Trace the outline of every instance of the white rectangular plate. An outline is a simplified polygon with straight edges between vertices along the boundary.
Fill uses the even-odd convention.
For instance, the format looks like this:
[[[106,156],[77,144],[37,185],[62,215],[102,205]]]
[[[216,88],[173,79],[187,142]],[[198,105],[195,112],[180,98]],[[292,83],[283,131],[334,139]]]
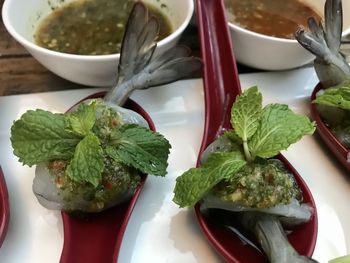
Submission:
[[[204,263],[222,262],[220,256],[213,250],[200,230],[192,210],[180,209],[172,202],[175,179],[184,171],[195,165],[203,131],[204,111],[202,80],[186,80],[148,90],[136,92],[132,97],[149,112],[159,132],[169,139],[172,145],[169,161],[168,174],[165,178],[157,178],[149,177],[133,213],[125,234],[118,262],[125,263],[151,262],[156,263],[189,263],[193,262]],[[35,169],[22,166],[12,152],[10,141],[10,128],[14,120],[18,119],[26,110],[40,108],[57,112],[63,112],[76,102],[101,89],[84,89],[80,90],[0,97],[0,162],[6,179],[10,197],[11,218],[7,236],[0,251],[0,262],[5,263],[33,262],[37,263],[58,262],[63,242],[63,236],[60,212],[46,210],[38,204],[31,189]],[[319,229],[314,258],[320,262],[326,262],[330,259],[350,253],[350,211],[348,203],[350,199],[350,178],[329,153],[317,136],[308,136],[283,153],[305,179],[315,198],[319,219]],[[308,114],[309,95],[318,80],[312,68],[284,72],[248,74],[240,76],[243,89],[257,84],[264,95],[264,103],[278,102],[287,104],[295,111]]]

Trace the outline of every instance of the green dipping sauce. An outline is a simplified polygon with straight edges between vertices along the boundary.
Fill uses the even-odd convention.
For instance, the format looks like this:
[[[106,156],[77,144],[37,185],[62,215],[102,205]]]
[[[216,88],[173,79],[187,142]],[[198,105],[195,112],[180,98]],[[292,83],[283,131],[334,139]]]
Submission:
[[[62,5],[51,13],[40,23],[34,36],[36,44],[42,47],[59,52],[83,55],[102,55],[119,53],[127,19],[136,0],[77,0]],[[160,26],[158,41],[171,34],[173,30],[170,22],[167,16],[156,8],[150,5],[145,3],[149,11],[149,15],[157,18]]]

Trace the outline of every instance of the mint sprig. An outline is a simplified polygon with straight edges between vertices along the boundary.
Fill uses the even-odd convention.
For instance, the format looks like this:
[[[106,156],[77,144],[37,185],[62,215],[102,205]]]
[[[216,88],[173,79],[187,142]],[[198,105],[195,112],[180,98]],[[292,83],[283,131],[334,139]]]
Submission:
[[[30,166],[39,163],[58,159],[67,161],[66,175],[72,180],[79,183],[89,183],[96,187],[101,183],[102,175],[104,168],[104,158],[108,156],[122,163],[135,168],[141,172],[162,176],[166,175],[167,162],[170,146],[169,142],[160,134],[134,124],[127,124],[119,123],[116,128],[113,122],[103,121],[99,123],[97,118],[103,118],[115,115],[114,109],[108,108],[103,104],[93,101],[89,104],[80,104],[76,111],[64,114],[57,114],[41,110],[25,112],[19,120],[15,121],[11,129],[11,140],[15,155],[19,157],[19,161]],[[111,127],[100,127],[102,123]],[[102,130],[110,131],[107,136]],[[104,107],[102,111],[97,107]],[[100,116],[102,112],[106,115]]]
[[[228,179],[236,174],[245,164],[244,156],[239,152],[217,152],[211,154],[206,162],[200,168],[192,168],[176,179],[175,194],[173,201],[181,207],[192,207],[214,186],[222,180]]]
[[[256,86],[255,86],[245,91],[242,95],[237,97],[231,111],[231,123],[234,128],[235,126],[235,131],[240,138],[244,141],[247,141],[256,131],[258,129],[260,116],[262,111],[262,95],[258,90]]]
[[[326,89],[323,94],[317,96],[313,103],[326,105],[335,107],[346,110],[350,110],[350,81],[347,81],[335,87]]]
[[[249,142],[248,145],[250,153],[253,158],[257,156],[264,158],[270,158],[276,155],[281,151],[287,149],[292,144],[300,140],[305,135],[311,135],[315,130],[315,124],[309,120],[306,116],[296,114],[289,109],[287,105],[279,104],[270,104],[264,108],[259,122],[259,126],[256,132]]]
[[[168,141],[161,135],[143,127],[133,124],[125,124],[119,129],[114,131],[111,137],[111,142],[106,148],[107,155],[113,159],[121,161],[126,164],[134,167],[142,172],[159,176],[163,176],[166,174],[167,162],[167,157],[169,153],[170,145]]]
[[[66,173],[70,179],[76,182],[86,182],[90,183],[94,186],[97,187],[100,182],[102,178],[102,172],[104,168],[104,163],[103,150],[101,146],[98,138],[93,133],[89,133],[80,141],[75,149],[74,156],[70,162],[66,169]]]
[[[255,86],[246,90],[242,95],[237,98],[232,110],[231,123],[238,136],[242,139],[244,151],[247,161],[253,161],[257,156],[263,158],[270,158],[276,155],[281,151],[286,149],[292,144],[300,140],[303,136],[312,134],[315,130],[315,124],[309,120],[306,116],[299,115],[290,110],[287,105],[281,104],[270,104],[262,108],[260,107],[262,99],[261,93],[257,91]],[[234,115],[245,116],[245,118],[238,118]],[[247,132],[240,132],[245,129]],[[239,127],[237,132],[235,127]],[[241,127],[245,127],[243,130]]]
[[[257,130],[259,126],[259,120],[261,116],[262,110],[262,95],[258,90],[256,86],[249,89],[240,96],[237,97],[231,111],[231,124],[235,129],[236,134],[242,139],[244,151],[246,156],[249,161],[253,159],[252,158],[248,148],[248,140],[254,135]]]
[[[95,101],[88,105],[83,103],[79,105],[77,110],[72,112],[68,113],[66,117],[68,125],[67,129],[72,131],[77,134],[83,136],[88,135],[95,123],[96,119],[96,105]]]
[[[267,158],[273,157],[278,154],[281,150],[287,149],[291,144],[299,140],[305,135],[312,134],[315,130],[315,124],[309,120],[306,116],[299,115],[292,112],[287,105],[279,104],[270,104],[262,109],[262,96],[255,86],[246,90],[241,96],[237,97],[231,111],[231,123],[234,129],[225,132],[223,136],[231,140],[234,146],[230,152],[215,152],[210,154],[206,162],[199,167],[190,169],[177,178],[174,191],[175,195],[173,201],[181,207],[192,207],[197,202],[217,184],[222,180],[235,177],[239,170],[247,164],[255,161],[256,157]],[[240,145],[241,149],[237,149]]]
[[[338,257],[328,261],[328,263],[349,263],[350,261],[350,255],[346,255],[344,256]]]
[[[15,155],[19,157],[19,161],[28,166],[55,159],[61,159],[66,160],[72,157],[74,153],[74,149],[81,139],[82,137],[66,130],[66,117],[62,114],[53,113],[42,110],[30,110],[23,114],[21,118],[15,122],[11,128],[11,140]]]

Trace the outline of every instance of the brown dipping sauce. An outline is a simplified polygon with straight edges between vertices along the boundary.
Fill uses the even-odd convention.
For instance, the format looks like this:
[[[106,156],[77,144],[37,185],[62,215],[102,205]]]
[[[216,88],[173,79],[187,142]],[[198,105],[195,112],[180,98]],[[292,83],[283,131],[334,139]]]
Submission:
[[[69,53],[83,55],[100,55],[120,53],[121,43],[124,33],[127,20],[134,4],[137,0],[76,0],[71,2],[67,3],[56,9],[43,20],[37,29],[34,37],[36,44],[45,48],[65,53]],[[158,41],[170,35],[173,31],[171,23],[166,15],[160,10],[146,3],[149,10],[150,16],[154,16],[158,19],[160,27],[158,37]]]
[[[296,31],[300,26],[307,27],[307,19],[310,17],[314,17],[317,21],[321,21],[321,16],[311,7],[299,0],[225,0],[225,5],[227,12],[228,19],[230,22],[248,30],[265,35],[282,38],[293,39]]]

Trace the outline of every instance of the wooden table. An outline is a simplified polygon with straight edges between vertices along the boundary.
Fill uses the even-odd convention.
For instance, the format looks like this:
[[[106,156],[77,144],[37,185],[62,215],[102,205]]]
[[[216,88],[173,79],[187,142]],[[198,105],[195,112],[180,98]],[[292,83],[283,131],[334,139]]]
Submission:
[[[19,44],[9,35],[4,26],[1,15],[0,28],[0,96],[16,94],[22,94],[40,92],[81,88],[84,86],[73,83],[63,79],[55,75],[49,71],[40,64]],[[4,0],[0,0],[0,10],[2,7]]]

